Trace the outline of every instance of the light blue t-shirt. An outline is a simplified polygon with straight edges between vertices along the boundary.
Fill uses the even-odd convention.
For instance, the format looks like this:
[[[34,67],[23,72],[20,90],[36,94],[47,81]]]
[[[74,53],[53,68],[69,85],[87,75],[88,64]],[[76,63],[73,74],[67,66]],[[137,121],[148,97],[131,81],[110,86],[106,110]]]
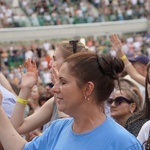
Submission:
[[[81,134],[77,134],[72,131],[72,126],[73,120],[72,118],[60,119],[57,120],[52,122],[51,126],[46,130],[44,132],[41,136],[35,138],[30,142],[26,143],[26,144],[23,149],[24,150],[142,150],[141,144],[139,142],[136,138],[113,120],[111,118],[107,117],[105,121],[100,125],[94,129],[86,133]]]
[[[3,96],[2,103],[2,107],[4,110],[8,118],[9,117],[10,119],[13,110],[16,103],[16,96],[5,88],[0,84],[0,91],[1,91]]]

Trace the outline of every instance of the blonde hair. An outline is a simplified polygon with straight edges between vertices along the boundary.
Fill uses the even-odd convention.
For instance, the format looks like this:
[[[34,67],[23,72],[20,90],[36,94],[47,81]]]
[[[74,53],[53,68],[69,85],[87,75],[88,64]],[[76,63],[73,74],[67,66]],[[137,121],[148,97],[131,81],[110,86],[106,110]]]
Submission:
[[[73,44],[72,46],[71,41],[60,41],[62,42],[58,42],[56,45],[56,46],[62,53],[62,55],[64,58],[65,59],[74,53],[73,48]],[[82,43],[77,41],[76,42],[76,52],[88,51],[87,47]]]
[[[136,103],[136,110],[135,108],[134,112],[139,112],[137,111],[141,110],[142,102],[142,96],[139,90],[133,87],[132,87],[129,89],[125,87],[121,87],[120,89],[116,89],[121,91],[120,92],[124,91],[125,93],[125,97],[126,95],[127,99],[131,100]]]

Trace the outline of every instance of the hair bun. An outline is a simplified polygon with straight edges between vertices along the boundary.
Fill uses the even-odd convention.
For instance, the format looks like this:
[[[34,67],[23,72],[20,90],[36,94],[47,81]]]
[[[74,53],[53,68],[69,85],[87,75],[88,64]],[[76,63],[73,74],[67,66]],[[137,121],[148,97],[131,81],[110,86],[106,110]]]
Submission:
[[[97,58],[99,66],[100,71],[104,74],[102,75],[105,75],[109,77],[110,77],[115,80],[118,79],[118,74],[122,72],[124,68],[124,64],[123,61],[118,58],[115,57],[109,54],[101,54],[100,57],[97,53]]]

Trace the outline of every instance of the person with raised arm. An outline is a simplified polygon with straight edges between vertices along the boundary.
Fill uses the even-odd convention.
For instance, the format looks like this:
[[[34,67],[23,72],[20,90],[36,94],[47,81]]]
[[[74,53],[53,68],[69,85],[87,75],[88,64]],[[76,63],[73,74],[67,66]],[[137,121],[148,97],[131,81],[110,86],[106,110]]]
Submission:
[[[117,57],[118,57],[123,61],[125,65],[125,69],[130,76],[136,81],[142,85],[145,86],[145,77],[144,77],[136,71],[136,70],[128,59],[126,55],[124,53],[122,49],[122,43],[121,41],[116,34],[112,34],[110,37],[112,48],[113,46],[113,50],[115,50],[117,55]]]
[[[142,110],[137,113],[133,114],[127,121],[125,127],[127,130],[135,136],[137,137],[140,130],[143,124],[149,120],[150,120],[150,103],[149,99],[150,91],[150,63],[147,64],[147,72],[146,77],[145,77],[138,73],[126,56],[123,52],[122,49],[122,44],[117,35],[116,34],[112,34],[110,37],[111,43],[113,48],[116,52],[117,56],[124,62],[125,66],[125,68],[128,74],[136,81],[145,87],[145,97],[144,104],[142,108]]]
[[[51,122],[59,118],[69,117],[69,116],[57,110],[57,106],[55,100],[54,102],[54,97],[53,97],[44,104],[37,112],[33,114],[28,117],[24,118],[23,112],[28,101],[27,100],[32,86],[36,83],[37,79],[37,70],[35,65],[31,63],[31,60],[30,60],[26,62],[27,68],[28,73],[33,74],[33,80],[31,75],[30,78],[27,75],[22,73],[21,90],[19,96],[21,99],[25,100],[25,103],[22,102],[22,100],[17,102],[17,103],[14,109],[11,119],[11,121],[13,125],[18,132],[20,134],[24,134],[34,130],[42,126],[43,126],[43,131],[50,126]],[[77,53],[83,51],[87,51],[87,49],[83,43],[76,41],[63,41],[58,43],[57,43],[55,52],[54,52],[52,64],[52,75],[54,84],[57,80],[57,74],[59,69],[66,58],[75,53]]]

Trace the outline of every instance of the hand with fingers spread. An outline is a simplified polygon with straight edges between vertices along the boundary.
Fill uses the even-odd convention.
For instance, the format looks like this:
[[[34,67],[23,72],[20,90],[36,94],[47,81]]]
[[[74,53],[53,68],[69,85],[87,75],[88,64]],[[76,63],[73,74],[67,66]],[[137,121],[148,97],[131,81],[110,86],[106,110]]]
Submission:
[[[28,59],[25,63],[26,68],[27,72],[25,73],[23,73],[22,68],[22,66],[20,66],[20,71],[22,76],[21,83],[21,88],[32,88],[36,83],[38,79],[38,72],[35,60],[31,61],[31,59]]]
[[[123,51],[122,50],[122,43],[118,37],[117,34],[112,34],[110,37],[111,44],[113,48],[113,50],[115,50],[118,57],[120,57],[124,55]]]

